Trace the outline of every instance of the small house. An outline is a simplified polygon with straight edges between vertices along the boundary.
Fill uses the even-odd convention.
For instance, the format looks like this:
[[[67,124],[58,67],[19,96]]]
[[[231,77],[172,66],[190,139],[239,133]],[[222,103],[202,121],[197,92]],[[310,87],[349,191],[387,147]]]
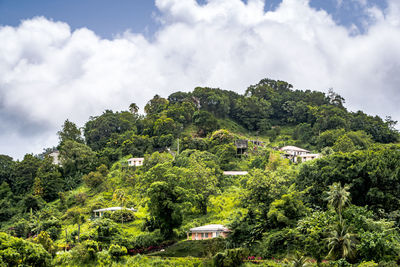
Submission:
[[[295,162],[299,163],[320,158],[320,154],[314,154],[307,150],[294,146],[286,146],[279,149],[284,153],[282,157],[287,158],[293,162]]]
[[[57,150],[54,151],[48,154],[52,159],[53,163],[53,164],[57,165],[61,165],[60,156],[60,152]]]
[[[132,158],[128,159],[128,166],[142,166],[143,164],[144,158]]]
[[[94,218],[99,218],[103,217],[104,213],[107,212],[111,212],[119,210],[129,210],[135,212],[138,210],[133,208],[117,207],[108,207],[110,208],[106,208],[93,210],[94,216]]]
[[[198,240],[209,239],[221,236],[225,238],[229,234],[230,230],[224,226],[219,224],[209,224],[211,225],[206,225],[198,227],[192,228],[187,233],[187,239],[190,240]]]

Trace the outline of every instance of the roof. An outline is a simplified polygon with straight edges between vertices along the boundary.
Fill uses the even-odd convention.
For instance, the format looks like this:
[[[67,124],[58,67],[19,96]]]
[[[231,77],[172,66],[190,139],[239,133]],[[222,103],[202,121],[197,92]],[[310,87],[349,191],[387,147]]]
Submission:
[[[105,208],[101,209],[93,210],[93,212],[111,211],[121,210],[124,209],[133,211],[137,211],[138,210],[133,208],[117,207],[108,207],[110,208]]]
[[[249,173],[246,171],[225,171],[224,170],[223,175],[246,175]]]
[[[144,158],[132,158],[128,159],[128,161],[140,160],[144,160]]]
[[[221,231],[225,232],[229,231],[229,229],[222,225],[218,224],[209,224],[211,225],[206,225],[198,227],[192,228],[189,230],[192,232],[212,231]]]
[[[285,146],[283,147],[279,150],[286,151],[291,151],[306,152],[310,152],[310,151],[294,146]]]

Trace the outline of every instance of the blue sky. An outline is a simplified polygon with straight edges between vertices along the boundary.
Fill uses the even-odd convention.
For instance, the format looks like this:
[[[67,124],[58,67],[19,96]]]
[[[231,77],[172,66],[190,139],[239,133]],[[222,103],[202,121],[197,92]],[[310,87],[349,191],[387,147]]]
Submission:
[[[214,87],[244,93],[247,87],[264,78],[278,79],[289,82],[297,89],[308,89],[326,92],[331,88],[346,99],[346,107],[351,111],[362,110],[370,115],[389,116],[400,122],[400,90],[400,0],[279,0],[201,0],[198,5],[194,0],[18,0],[0,0],[0,154],[7,154],[20,159],[26,153],[41,153],[43,148],[55,146],[58,142],[57,134],[66,118],[82,127],[89,117],[101,114],[105,109],[126,110],[131,103],[137,103],[142,110],[147,101],[157,94],[166,97],[174,91],[190,91],[197,86]]]
[[[67,0],[0,0],[0,25],[18,26],[21,20],[28,19],[37,16],[41,16],[58,21],[66,22],[74,29],[86,27],[92,30],[101,37],[110,39],[117,35],[129,30],[135,33],[141,33],[149,37],[157,30],[160,24],[155,18],[159,13],[153,0]],[[360,1],[354,0],[311,0],[310,4],[313,8],[326,10],[337,23],[349,27],[354,23],[362,33],[365,28],[361,21],[368,19],[360,8]],[[274,10],[283,0],[266,0],[265,5],[265,11]],[[375,5],[383,9],[387,7],[386,1],[380,0],[366,0],[368,6]],[[204,0],[198,0],[198,3],[203,4],[207,2]]]

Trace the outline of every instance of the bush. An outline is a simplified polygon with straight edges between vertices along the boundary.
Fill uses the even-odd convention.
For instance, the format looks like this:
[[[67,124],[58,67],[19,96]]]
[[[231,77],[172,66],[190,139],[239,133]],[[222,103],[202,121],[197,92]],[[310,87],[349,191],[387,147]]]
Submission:
[[[119,260],[120,258],[121,257],[127,255],[127,251],[126,247],[114,244],[112,245],[111,245],[108,251],[108,252],[114,260]]]
[[[70,253],[71,253],[72,261],[76,263],[92,263],[96,261],[97,257],[97,253],[99,249],[98,247],[98,243],[96,241],[90,240],[86,240],[73,248]]]
[[[0,233],[0,259],[8,266],[22,265],[29,266],[48,266],[50,263],[50,254],[40,245],[29,242],[19,238],[13,237],[5,233]]]
[[[116,222],[122,223],[125,222],[129,222],[134,221],[135,218],[134,213],[133,211],[125,209],[121,209],[123,210],[118,210],[113,212],[110,214],[109,215],[110,218]]]
[[[237,248],[235,249],[229,249],[222,253],[221,252],[216,254],[213,259],[213,266],[219,267],[240,266],[248,256],[249,254],[249,250],[245,248]]]

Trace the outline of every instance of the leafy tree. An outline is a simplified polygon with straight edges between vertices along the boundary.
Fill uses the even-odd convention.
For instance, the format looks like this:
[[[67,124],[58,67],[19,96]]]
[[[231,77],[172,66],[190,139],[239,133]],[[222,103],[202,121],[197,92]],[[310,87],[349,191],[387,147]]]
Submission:
[[[149,198],[149,202],[148,204],[150,215],[154,217],[162,234],[164,238],[168,238],[172,237],[173,233],[173,229],[180,226],[182,222],[182,217],[179,205],[182,201],[182,196],[184,195],[184,191],[182,188],[175,186],[171,183],[163,181],[159,181],[151,184],[149,189],[147,190],[147,194]]]
[[[13,237],[3,232],[0,232],[0,257],[6,266],[22,266],[20,265],[29,266],[50,266],[50,261],[51,257],[49,253],[40,245],[29,242],[19,238]]]
[[[1,155],[0,153],[0,183],[6,182],[10,185],[12,181],[12,174],[13,174],[16,163],[14,162],[12,158],[6,155]]]
[[[129,106],[129,111],[133,114],[137,114],[139,110],[139,108],[136,103],[131,103]]]
[[[34,242],[41,245],[45,250],[54,256],[56,251],[56,248],[53,242],[53,241],[48,233],[44,231],[42,231],[34,238]]]
[[[114,112],[107,109],[101,116],[95,117],[91,117],[89,121],[85,124],[84,131],[84,135],[88,146],[95,151],[101,150],[106,145],[113,133],[118,134],[123,133],[127,131],[132,131],[136,133],[137,129],[136,127],[137,117],[129,112],[124,111],[122,112]]]
[[[341,152],[352,152],[356,149],[355,148],[353,141],[346,135],[342,135],[337,139],[332,148],[333,148],[334,151]]]
[[[146,104],[144,109],[147,115],[156,115],[160,113],[167,108],[168,104],[169,103],[167,99],[163,98],[158,95],[156,95]]]
[[[91,188],[96,188],[102,184],[104,182],[107,175],[108,171],[107,167],[103,164],[96,168],[96,171],[93,171],[83,177],[83,182],[84,180],[85,184]]]
[[[13,182],[11,183],[13,192],[19,195],[25,194],[31,191],[37,171],[40,168],[41,160],[35,157],[31,154],[26,154],[21,162],[17,162],[15,170],[13,177]]]
[[[64,182],[61,176],[61,174],[58,170],[58,166],[53,164],[52,158],[48,156],[42,161],[40,166],[37,172],[34,185],[35,189],[35,194],[41,196],[44,200],[48,201],[52,201],[58,198],[59,192],[63,191],[64,186]]]
[[[289,192],[287,194],[283,194],[280,199],[274,200],[270,205],[268,216],[274,226],[279,228],[288,226],[292,226],[296,224],[297,220],[298,220],[307,214],[307,209],[301,200],[302,196],[302,192],[299,192],[295,190],[293,185],[289,188]]]
[[[59,146],[62,146],[65,142],[65,141],[69,140],[81,143],[83,143],[83,140],[81,134],[81,130],[77,127],[75,123],[72,122],[67,119],[64,123],[61,130],[57,132],[58,136],[59,136],[60,144]]]
[[[73,176],[79,172],[85,174],[89,172],[94,169],[96,162],[96,155],[91,148],[85,145],[71,140],[67,140],[60,149],[60,157],[61,161],[64,171],[64,176]]]
[[[198,134],[201,136],[205,136],[209,133],[217,129],[218,127],[218,122],[214,116],[210,113],[206,111],[200,110],[201,111],[196,111],[193,116],[194,126],[195,124],[198,128]]]
[[[78,228],[77,235],[77,241],[79,244],[80,240],[80,232],[81,226],[85,221],[84,211],[80,208],[78,207],[74,207],[70,209],[65,213],[64,218],[71,221],[73,225],[74,224],[77,224]]]

